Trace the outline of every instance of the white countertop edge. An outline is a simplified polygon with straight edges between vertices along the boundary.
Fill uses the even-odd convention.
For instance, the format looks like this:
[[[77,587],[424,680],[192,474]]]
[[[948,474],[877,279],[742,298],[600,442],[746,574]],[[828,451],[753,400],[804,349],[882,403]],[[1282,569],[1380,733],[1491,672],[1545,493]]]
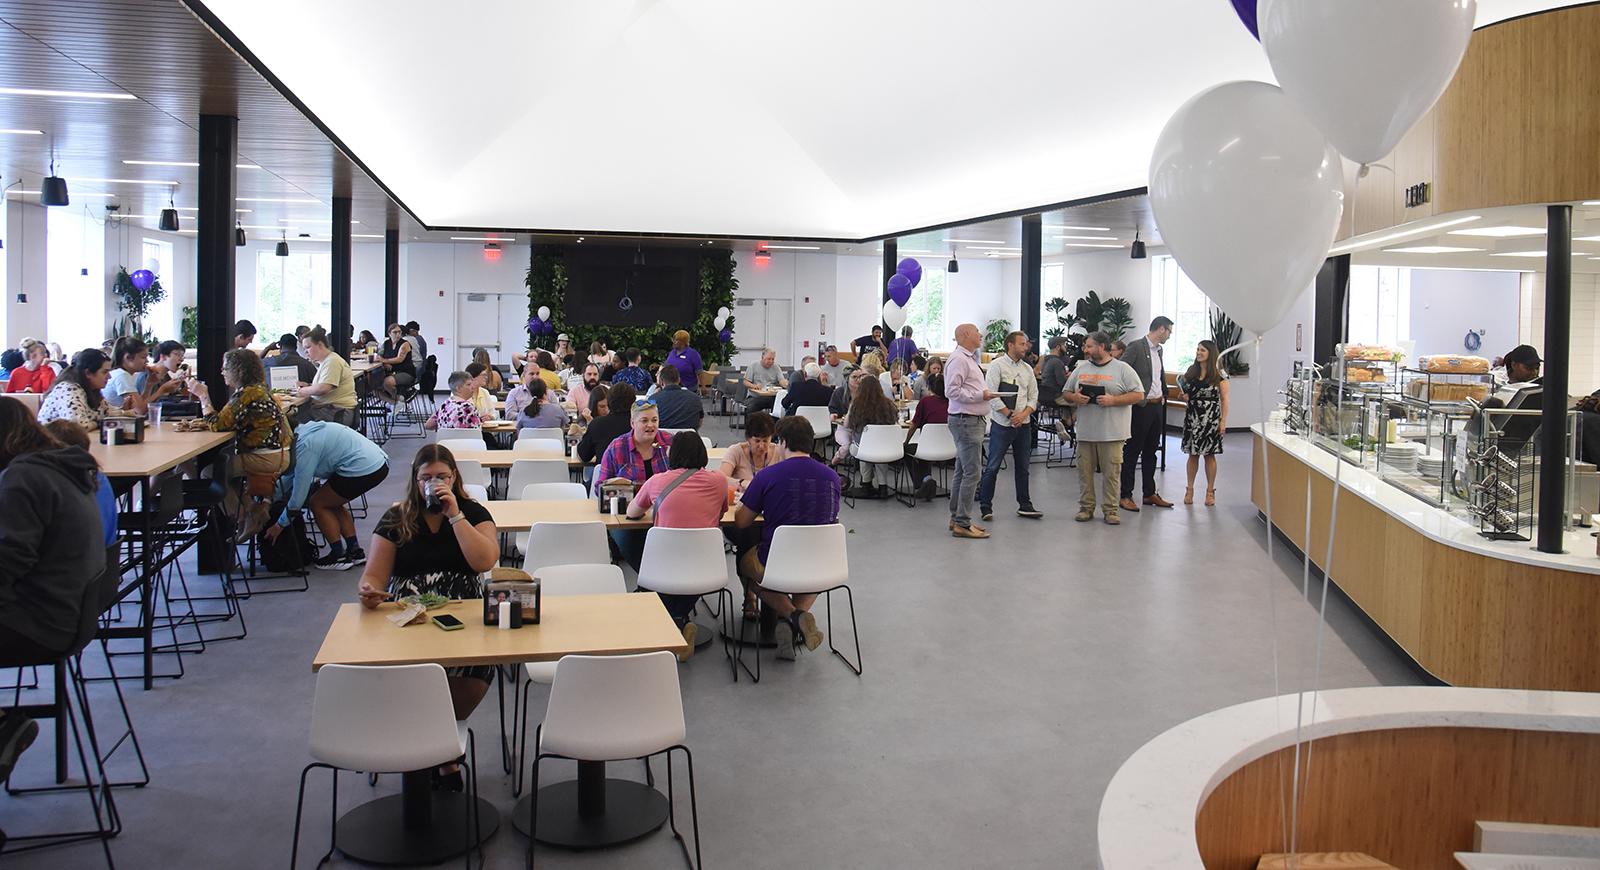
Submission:
[[[1196,839],[1195,820],[1207,796],[1224,780],[1250,762],[1295,743],[1296,694],[1247,702],[1218,710],[1174,726],[1136,751],[1117,771],[1103,795],[1098,821],[1099,865],[1102,870],[1204,870]],[[1600,694],[1590,693],[1435,687],[1378,687],[1321,691],[1313,723],[1311,695],[1303,695],[1305,717],[1300,740],[1364,731],[1427,727],[1465,727],[1600,734]],[[1317,761],[1312,750],[1313,776]]]
[[[1567,553],[1549,554],[1538,551],[1531,541],[1492,541],[1480,535],[1476,527],[1399,489],[1368,470],[1343,461],[1298,435],[1290,435],[1277,428],[1264,431],[1262,424],[1253,424],[1252,430],[1332,481],[1336,464],[1342,466],[1337,476],[1342,489],[1379,508],[1430,539],[1450,547],[1492,558],[1545,568],[1600,575],[1600,559],[1594,552],[1594,540],[1584,528],[1568,532],[1565,541]],[[1324,554],[1314,553],[1313,558],[1320,561]],[[1253,463],[1252,474],[1260,470]]]

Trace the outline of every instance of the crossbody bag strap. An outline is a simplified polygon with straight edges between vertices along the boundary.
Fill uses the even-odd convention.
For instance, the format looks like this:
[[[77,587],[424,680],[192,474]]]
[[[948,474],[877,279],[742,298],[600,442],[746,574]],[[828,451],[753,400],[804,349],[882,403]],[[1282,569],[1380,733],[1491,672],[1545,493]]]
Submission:
[[[680,475],[665,486],[655,499],[655,505],[658,512],[667,495],[693,475],[697,469],[685,469]]]

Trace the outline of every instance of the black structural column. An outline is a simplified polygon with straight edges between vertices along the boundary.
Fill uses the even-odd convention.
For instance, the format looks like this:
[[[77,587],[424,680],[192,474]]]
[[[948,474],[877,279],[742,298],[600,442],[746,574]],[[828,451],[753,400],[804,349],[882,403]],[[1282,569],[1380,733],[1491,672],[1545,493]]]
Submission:
[[[1340,331],[1348,301],[1348,289],[1350,269],[1350,255],[1343,255],[1326,259],[1315,280],[1314,320],[1312,362],[1325,365],[1334,358],[1336,345],[1345,341],[1345,336]]]
[[[352,205],[350,197],[334,196],[332,204],[331,260],[332,270],[332,291],[330,336],[334,350],[347,360],[350,353],[349,338],[351,319],[351,222]]]
[[[399,230],[389,228],[385,233],[385,263],[384,328],[399,321],[399,279],[400,251]]]
[[[221,364],[224,353],[231,348],[232,328],[235,318],[236,251],[234,233],[238,119],[231,116],[201,115],[199,130],[198,208],[197,227],[197,376],[206,383],[215,406],[221,407],[228,394],[221,377]]]
[[[1571,304],[1572,208],[1568,205],[1548,206],[1546,273],[1544,304],[1544,354],[1542,408],[1539,448],[1540,456],[1537,539],[1537,550],[1548,553],[1562,553],[1565,506],[1568,369],[1570,352]]]
[[[898,256],[897,239],[885,239],[883,242],[882,279],[880,283],[880,312],[878,316],[881,323],[881,309],[884,303],[889,301],[887,286],[888,279],[895,274],[898,264]],[[847,336],[852,333],[842,323],[839,328],[841,336]],[[885,344],[890,343],[897,335],[886,335]]]
[[[1022,218],[1021,257],[1021,300],[1019,329],[1028,335],[1040,354],[1044,352],[1044,343],[1040,332],[1042,272],[1042,224],[1040,215],[1027,215]]]

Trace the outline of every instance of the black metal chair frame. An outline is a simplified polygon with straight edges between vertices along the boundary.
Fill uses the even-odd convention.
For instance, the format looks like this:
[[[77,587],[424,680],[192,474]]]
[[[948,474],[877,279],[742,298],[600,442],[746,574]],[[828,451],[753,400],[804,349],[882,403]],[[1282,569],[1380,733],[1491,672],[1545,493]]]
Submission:
[[[863,669],[858,630],[853,601],[853,592],[848,584],[842,584],[817,593],[823,597],[827,610],[825,630],[830,651],[846,664],[848,668],[858,676],[862,675]],[[835,644],[832,626],[832,611],[831,593],[842,589],[846,595],[849,611],[856,656],[855,662],[851,662]],[[761,676],[761,661],[759,635],[754,643],[747,641],[746,622],[740,626],[737,662],[751,678],[753,682],[759,683]],[[743,650],[746,645],[754,647],[755,668],[753,672],[743,661]]]

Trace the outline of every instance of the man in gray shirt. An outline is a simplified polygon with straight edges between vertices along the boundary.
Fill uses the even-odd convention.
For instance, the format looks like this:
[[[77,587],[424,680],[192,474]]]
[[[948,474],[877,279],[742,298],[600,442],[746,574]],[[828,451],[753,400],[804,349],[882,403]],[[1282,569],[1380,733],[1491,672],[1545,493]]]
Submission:
[[[819,367],[825,378],[824,383],[831,388],[837,388],[846,384],[846,379],[852,365],[840,357],[836,345],[829,344],[825,349],[823,359],[819,361]]]
[[[1120,525],[1119,496],[1124,443],[1130,435],[1133,405],[1145,398],[1144,385],[1132,367],[1111,357],[1109,350],[1111,339],[1106,333],[1098,331],[1087,336],[1083,346],[1085,357],[1069,376],[1063,395],[1076,406],[1077,460],[1080,477],[1080,509],[1073,519],[1085,523],[1093,518],[1096,467],[1102,470],[1104,479],[1102,510],[1106,524]]]
[[[758,362],[752,364],[747,368],[743,381],[744,385],[751,391],[762,390],[774,390],[787,387],[787,380],[782,370],[776,363],[776,354],[774,348],[764,347]],[[773,411],[776,395],[756,395],[753,391],[746,403],[747,412]]]
[[[1065,356],[1067,339],[1064,335],[1049,339],[1048,352],[1041,361],[1038,387],[1039,397],[1039,406],[1041,410],[1054,408],[1066,385],[1068,373],[1065,363]],[[1064,434],[1064,424],[1057,420],[1056,425],[1058,430]]]

